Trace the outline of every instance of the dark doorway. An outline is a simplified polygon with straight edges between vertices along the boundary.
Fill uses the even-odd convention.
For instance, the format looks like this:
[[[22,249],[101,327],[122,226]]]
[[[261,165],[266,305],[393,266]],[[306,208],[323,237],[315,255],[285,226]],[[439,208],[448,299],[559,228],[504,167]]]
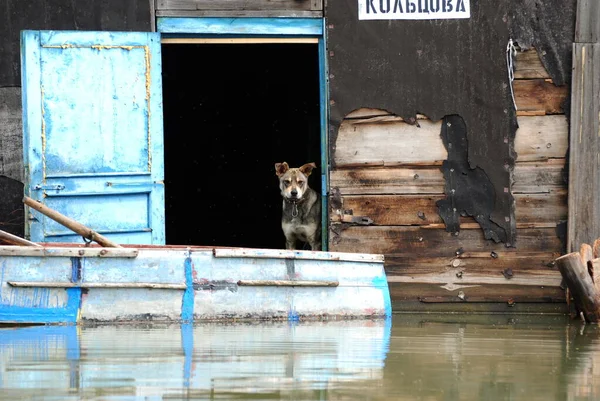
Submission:
[[[314,161],[318,166],[309,181],[312,188],[321,193],[321,174],[319,80],[318,44],[165,44],[162,49],[163,74],[166,208],[166,244],[236,246],[266,248],[283,248],[285,243],[280,224],[282,203],[274,168],[274,163],[286,161],[293,167]]]

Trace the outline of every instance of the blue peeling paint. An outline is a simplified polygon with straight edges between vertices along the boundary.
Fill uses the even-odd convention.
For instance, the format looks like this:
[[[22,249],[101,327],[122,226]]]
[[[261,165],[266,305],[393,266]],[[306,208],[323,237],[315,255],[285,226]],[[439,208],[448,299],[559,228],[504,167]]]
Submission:
[[[183,294],[182,305],[181,319],[185,322],[193,321],[194,309],[194,299],[193,276],[193,266],[191,256],[191,250],[187,256],[185,260],[185,271],[186,289]]]
[[[242,18],[194,18],[196,17],[184,18],[164,17],[157,19],[157,31],[162,33],[173,34],[240,35],[256,36],[257,35],[283,35],[306,36],[319,36],[323,34],[323,18],[250,18],[246,17]]]
[[[120,243],[123,232],[136,232],[135,244],[164,244],[164,188],[161,55],[160,33],[68,31],[22,31],[22,66],[24,157],[26,166],[25,193],[48,206],[98,231]],[[26,229],[34,242],[68,242],[75,239],[61,226],[34,211],[34,219],[28,219]]]
[[[181,339],[184,357],[183,375],[184,381],[184,387],[189,389],[192,367],[192,361],[194,345],[193,323],[182,323],[181,326]]]
[[[388,283],[385,274],[377,276],[372,280],[373,287],[381,289],[384,303],[384,312],[386,318],[391,319],[392,315],[392,310],[391,301]]]
[[[299,314],[294,310],[290,310],[288,313],[288,321],[299,321]]]

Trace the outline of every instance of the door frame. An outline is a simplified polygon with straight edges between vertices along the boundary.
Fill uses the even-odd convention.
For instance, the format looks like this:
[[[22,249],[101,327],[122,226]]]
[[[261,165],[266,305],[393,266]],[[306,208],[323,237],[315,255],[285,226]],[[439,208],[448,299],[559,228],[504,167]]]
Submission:
[[[328,134],[329,110],[328,87],[328,70],[326,52],[325,18],[267,18],[245,17],[241,18],[225,17],[157,17],[156,22],[156,29],[161,35],[162,44],[176,43],[318,43],[319,66],[320,128],[321,166],[322,226],[322,247],[324,251],[328,250],[328,230],[329,224],[328,207],[329,177]]]

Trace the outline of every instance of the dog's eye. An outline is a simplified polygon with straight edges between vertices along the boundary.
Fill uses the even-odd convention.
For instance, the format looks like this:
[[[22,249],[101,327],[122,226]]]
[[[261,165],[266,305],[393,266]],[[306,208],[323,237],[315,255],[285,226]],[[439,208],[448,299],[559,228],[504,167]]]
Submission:
[[[298,183],[298,186],[301,186],[305,183],[302,181],[298,181],[297,185]]]
[[[288,186],[291,184],[291,181],[285,181],[285,185]]]

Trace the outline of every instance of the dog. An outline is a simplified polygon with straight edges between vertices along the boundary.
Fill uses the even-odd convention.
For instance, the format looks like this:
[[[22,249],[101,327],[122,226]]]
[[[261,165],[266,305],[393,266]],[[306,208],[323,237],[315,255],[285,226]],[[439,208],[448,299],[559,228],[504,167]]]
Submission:
[[[275,163],[276,174],[279,179],[279,185],[283,199],[282,216],[282,227],[286,240],[286,249],[292,250],[296,249],[297,239],[309,244],[312,251],[321,251],[321,206],[320,195],[308,186],[308,178],[316,167],[315,163],[308,163],[298,168],[290,168],[287,163]]]

